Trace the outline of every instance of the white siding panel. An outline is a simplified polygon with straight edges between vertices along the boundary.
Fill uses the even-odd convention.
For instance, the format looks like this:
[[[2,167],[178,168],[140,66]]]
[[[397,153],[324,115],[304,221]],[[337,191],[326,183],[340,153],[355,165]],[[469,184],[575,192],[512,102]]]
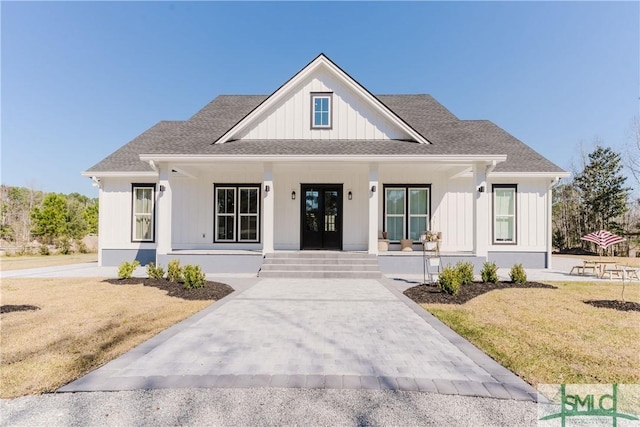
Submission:
[[[143,243],[131,241],[132,214],[132,183],[152,183],[155,181],[142,179],[136,179],[102,178],[101,182],[102,184],[100,206],[99,220],[101,249],[139,249],[155,248],[155,243]]]
[[[337,79],[325,72],[321,72],[300,83],[287,98],[264,113],[259,117],[254,125],[235,137],[245,139],[392,139],[405,138],[409,136],[377,112],[357,94]],[[313,92],[333,92],[333,98],[332,129],[311,129],[311,100],[309,95]]]
[[[547,219],[548,187],[550,182],[546,179],[533,179],[505,180],[503,179],[499,181],[491,181],[489,185],[496,184],[517,184],[517,245],[490,245],[490,251],[546,251],[548,230]],[[491,234],[490,239],[494,238]]]

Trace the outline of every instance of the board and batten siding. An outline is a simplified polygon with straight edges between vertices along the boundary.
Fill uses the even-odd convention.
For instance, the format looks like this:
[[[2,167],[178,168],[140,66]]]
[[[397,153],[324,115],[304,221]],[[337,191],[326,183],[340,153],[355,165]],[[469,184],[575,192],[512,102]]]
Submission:
[[[148,242],[132,242],[132,184],[155,183],[155,181],[147,178],[141,178],[133,181],[129,178],[102,178],[99,196],[100,209],[99,210],[99,225],[100,249],[154,249],[157,244]]]
[[[214,244],[214,185],[233,184],[261,184],[263,180],[263,169],[262,164],[246,164],[242,163],[228,164],[219,163],[208,168],[204,167],[197,169],[194,177],[172,177],[171,181],[172,193],[172,249],[261,249],[261,243],[222,243]]]
[[[448,251],[452,252],[473,250],[473,198],[472,190],[473,184],[471,178],[464,178],[448,179],[449,172],[447,167],[438,166],[407,164],[389,164],[380,166],[379,173],[380,190],[378,194],[379,200],[379,230],[383,230],[384,224],[384,185],[399,184],[429,184],[431,188],[430,203],[431,217],[430,224],[432,230],[443,232],[443,240],[440,247],[442,251]]]
[[[490,191],[492,184],[517,184],[517,228],[516,232],[517,244],[513,245],[505,244],[490,244],[489,251],[537,251],[542,252],[547,250],[548,230],[547,218],[549,179],[524,179],[512,180],[504,178],[497,180],[491,180],[487,183]],[[491,228],[489,239],[493,239],[493,228]],[[493,199],[490,204],[490,209],[492,209]],[[489,217],[492,218],[492,211]]]
[[[370,140],[391,139],[404,139],[409,137],[376,111],[351,89],[333,76],[326,72],[322,72],[303,81],[293,90],[289,96],[265,112],[256,121],[256,125],[234,137],[244,139],[366,139]],[[332,129],[311,129],[311,94],[315,92],[332,92]]]
[[[301,184],[343,184],[343,250],[367,250],[368,238],[368,165],[344,163],[337,164],[321,163],[303,165],[287,164],[274,165],[275,206],[276,206],[275,218],[274,249],[279,250],[300,250],[301,201],[304,196],[301,192]],[[291,191],[296,191],[296,200],[291,200]],[[347,193],[352,191],[352,200],[348,200]]]

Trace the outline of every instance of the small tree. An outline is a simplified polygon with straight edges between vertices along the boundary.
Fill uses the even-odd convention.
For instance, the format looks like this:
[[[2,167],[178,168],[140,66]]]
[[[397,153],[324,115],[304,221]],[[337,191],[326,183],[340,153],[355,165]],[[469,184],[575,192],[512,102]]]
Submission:
[[[41,208],[35,207],[32,211],[31,215],[33,223],[33,234],[41,238],[44,243],[50,244],[57,237],[66,235],[67,230],[66,226],[67,222],[67,205],[65,197],[61,194],[51,193],[45,197]]]
[[[621,234],[620,224],[614,221],[628,210],[627,204],[630,188],[625,187],[626,177],[622,172],[622,162],[621,155],[615,152],[610,147],[604,148],[599,146],[588,156],[589,162],[581,173],[577,175],[574,181],[582,204],[581,212],[585,230],[595,231],[601,229],[606,229]]]

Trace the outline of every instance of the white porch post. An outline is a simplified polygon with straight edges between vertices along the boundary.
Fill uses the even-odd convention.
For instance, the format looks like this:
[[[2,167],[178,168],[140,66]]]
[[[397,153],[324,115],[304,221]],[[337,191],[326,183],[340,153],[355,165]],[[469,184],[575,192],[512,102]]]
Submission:
[[[487,168],[485,164],[481,163],[475,163],[473,167],[474,186],[473,190],[474,198],[474,234],[473,244],[475,256],[487,258],[490,235],[489,231],[491,227],[490,218],[490,190],[487,184]]]
[[[157,243],[156,256],[161,255],[165,255],[169,253],[171,249],[172,231],[172,194],[170,181],[169,177],[171,169],[167,163],[161,163],[158,165],[159,171],[159,179],[157,191],[156,206],[156,239]],[[156,257],[156,262],[158,261]]]
[[[274,252],[274,227],[275,191],[273,183],[273,178],[272,163],[265,163],[263,173],[263,183],[262,187],[263,201],[263,213],[262,218],[263,254],[272,253]]]
[[[379,188],[378,165],[372,162],[369,166],[369,184],[368,188],[369,200],[369,222],[368,245],[368,253],[378,255],[378,235],[379,223],[378,225],[379,196],[378,192],[383,190]]]
[[[553,191],[553,187],[558,179],[552,180],[548,190],[546,199],[547,205],[547,219],[546,223],[547,231],[547,253],[546,268],[551,270],[552,266],[553,236],[552,230],[553,226],[552,219]]]

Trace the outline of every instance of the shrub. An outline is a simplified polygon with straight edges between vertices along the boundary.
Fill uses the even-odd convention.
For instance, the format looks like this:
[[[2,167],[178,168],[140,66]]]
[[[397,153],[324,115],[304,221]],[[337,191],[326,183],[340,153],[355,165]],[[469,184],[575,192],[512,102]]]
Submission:
[[[182,269],[180,265],[180,260],[174,259],[168,263],[167,275],[167,279],[171,282],[178,282],[182,281]]]
[[[185,265],[182,270],[182,274],[184,283],[184,288],[187,289],[200,288],[204,287],[206,280],[206,276],[201,270],[200,265]]]
[[[86,244],[81,240],[77,242],[77,247],[79,252],[83,254],[89,253],[88,246],[87,248]]]
[[[120,264],[118,270],[118,278],[121,279],[127,279],[131,278],[133,273],[138,266],[140,265],[139,261],[135,260],[133,262],[129,262],[125,261]]]
[[[44,244],[42,245],[41,245],[39,249],[40,255],[46,256],[50,255],[50,251],[48,245]]]
[[[460,281],[458,270],[455,267],[447,266],[440,272],[438,280],[438,284],[441,290],[446,293],[454,296],[458,294],[461,282]]]
[[[497,283],[499,279],[497,273],[497,265],[493,262],[485,262],[481,271],[481,277],[483,282],[488,283]]]
[[[152,279],[162,279],[164,275],[164,270],[162,266],[160,265],[156,266],[155,263],[151,262],[147,265],[147,273],[149,278]]]
[[[61,254],[65,254],[66,255],[71,253],[71,245],[69,239],[65,237],[61,238],[60,238],[57,245],[59,249]]]
[[[515,264],[511,269],[510,274],[510,278],[512,282],[518,284],[522,284],[526,283],[527,279],[527,277],[523,267],[522,264]]]
[[[472,283],[474,280],[474,268],[472,263],[468,261],[460,261],[456,264],[456,268],[461,285],[466,285]]]

